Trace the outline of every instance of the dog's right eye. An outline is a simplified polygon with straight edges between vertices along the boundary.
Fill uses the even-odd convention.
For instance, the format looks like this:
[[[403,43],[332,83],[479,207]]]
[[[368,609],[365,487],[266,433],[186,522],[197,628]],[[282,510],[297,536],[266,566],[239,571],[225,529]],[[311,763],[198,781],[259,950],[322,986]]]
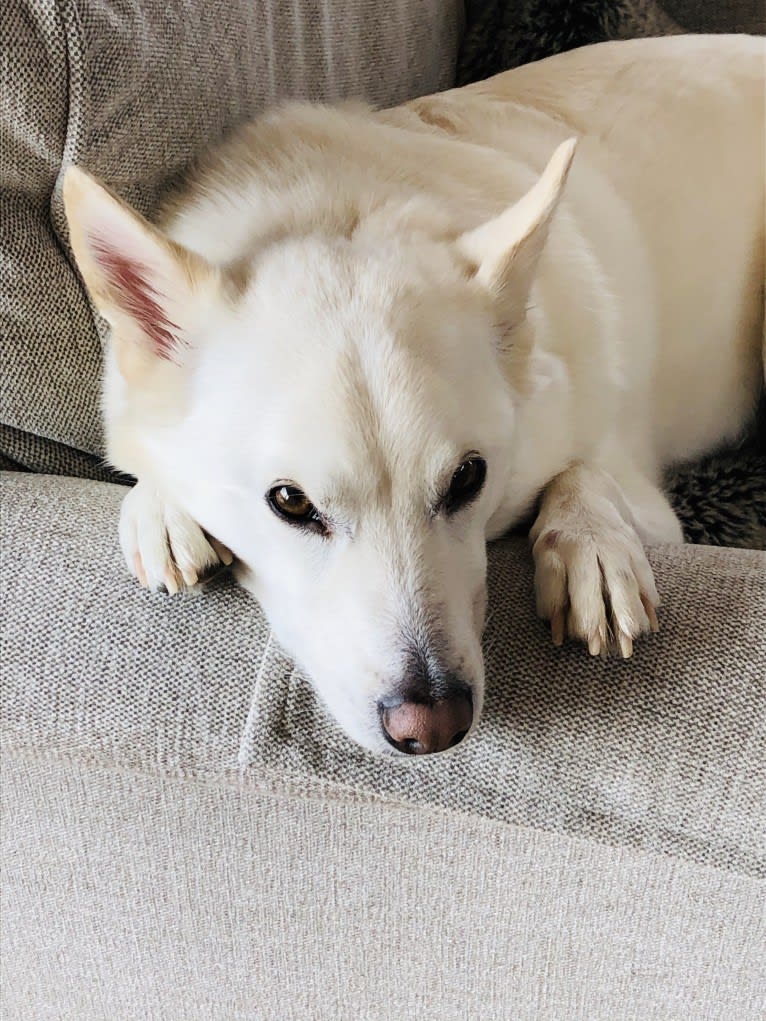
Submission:
[[[449,488],[443,500],[443,505],[448,515],[452,514],[473,500],[480,492],[484,484],[487,468],[485,460],[477,455],[471,455],[459,465],[453,474]]]
[[[326,531],[322,518],[316,508],[306,495],[299,487],[286,483],[282,483],[272,488],[267,495],[267,500],[272,510],[279,516],[291,524],[314,528],[320,531]]]

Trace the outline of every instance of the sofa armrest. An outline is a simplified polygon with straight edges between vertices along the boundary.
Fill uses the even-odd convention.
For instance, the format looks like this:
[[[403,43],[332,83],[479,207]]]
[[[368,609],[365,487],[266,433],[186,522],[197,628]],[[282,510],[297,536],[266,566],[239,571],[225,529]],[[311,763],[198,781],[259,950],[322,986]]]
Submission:
[[[686,857],[692,860],[753,874],[764,868],[764,696],[766,692],[766,554],[688,546],[658,548],[649,552],[664,601],[660,633],[639,641],[631,661],[591,659],[578,644],[555,649],[533,609],[531,562],[525,540],[511,539],[490,546],[490,622],[486,641],[487,695],[484,716],[476,736],[453,754],[417,760],[373,756],[346,739],[318,702],[311,687],[277,645],[255,600],[229,581],[201,594],[171,597],[142,591],[125,570],[116,537],[121,487],[64,478],[8,474],[3,487],[4,529],[2,560],[5,608],[3,728],[6,746],[165,774],[249,778],[277,776],[299,786],[432,806]]]
[[[170,597],[142,590],[126,570],[117,538],[119,510],[125,487],[58,476],[4,473],[2,489],[3,524],[2,577],[6,596],[3,711],[6,747],[36,747],[128,766],[171,771],[236,768],[242,731],[270,632],[255,601],[230,581],[209,592]]]

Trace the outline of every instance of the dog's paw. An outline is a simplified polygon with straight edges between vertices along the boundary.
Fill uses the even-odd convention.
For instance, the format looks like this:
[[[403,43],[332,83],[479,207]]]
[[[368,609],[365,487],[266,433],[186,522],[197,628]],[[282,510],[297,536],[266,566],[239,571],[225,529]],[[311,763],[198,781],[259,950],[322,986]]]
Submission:
[[[651,569],[639,538],[629,526],[610,528],[600,532],[549,522],[536,533],[533,550],[536,568],[535,585],[538,615],[550,621],[553,643],[561,646],[566,636],[584,641],[592,655],[606,655],[612,650],[627,658],[633,653],[633,640],[643,633],[658,630],[657,610],[659,599]]]
[[[233,556],[227,548],[204,532],[187,514],[163,500],[157,492],[146,483],[139,481],[127,494],[122,503],[119,528],[120,543],[129,571],[144,586],[153,591],[164,589],[171,594],[193,587],[223,565],[232,564]]]

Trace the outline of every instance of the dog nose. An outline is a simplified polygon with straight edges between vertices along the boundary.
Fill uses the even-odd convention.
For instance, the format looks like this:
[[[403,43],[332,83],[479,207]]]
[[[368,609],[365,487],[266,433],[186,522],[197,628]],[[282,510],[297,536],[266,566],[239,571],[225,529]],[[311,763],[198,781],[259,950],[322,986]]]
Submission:
[[[400,751],[414,755],[441,752],[460,743],[467,733],[473,720],[473,709],[470,697],[462,692],[426,702],[404,701],[381,708],[381,721],[388,740]]]

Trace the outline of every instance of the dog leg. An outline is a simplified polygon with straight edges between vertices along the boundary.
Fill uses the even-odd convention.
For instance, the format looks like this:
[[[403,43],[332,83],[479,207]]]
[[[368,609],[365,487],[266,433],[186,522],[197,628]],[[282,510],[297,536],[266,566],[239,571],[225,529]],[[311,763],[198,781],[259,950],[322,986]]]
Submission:
[[[149,483],[140,481],[128,493],[122,503],[119,530],[120,542],[130,573],[153,592],[164,588],[171,594],[194,586],[207,574],[224,564],[229,565],[234,560],[231,552],[216,540],[210,537],[185,513],[163,499]]]
[[[530,534],[536,567],[535,584],[538,615],[550,622],[554,644],[561,645],[566,635],[584,641],[592,655],[604,655],[613,648],[625,658],[631,656],[634,639],[645,632],[658,630],[656,611],[660,601],[639,534],[631,502],[640,503],[639,512],[648,505],[650,518],[663,517],[663,537],[680,539],[680,530],[662,494],[647,480],[628,479],[627,492],[604,470],[578,463],[554,478],[544,491],[540,511]],[[656,498],[647,500],[649,492]]]

